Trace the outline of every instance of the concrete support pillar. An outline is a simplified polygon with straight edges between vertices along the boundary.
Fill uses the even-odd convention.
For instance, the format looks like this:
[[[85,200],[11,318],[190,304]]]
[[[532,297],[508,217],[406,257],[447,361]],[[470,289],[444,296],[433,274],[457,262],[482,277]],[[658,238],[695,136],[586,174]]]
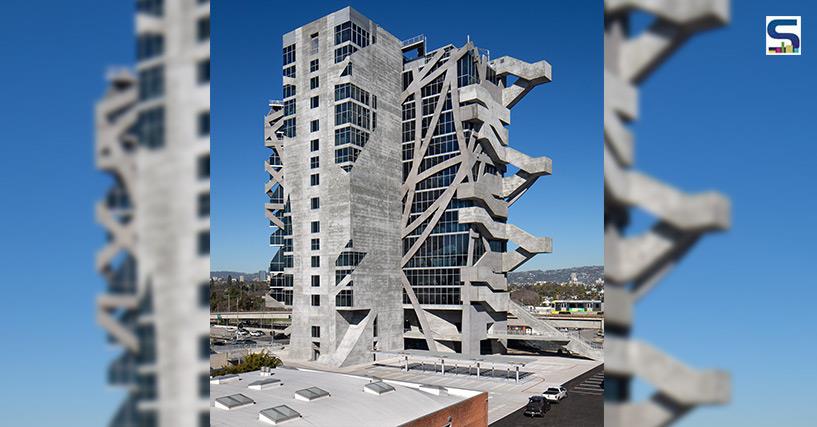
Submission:
[[[408,367],[409,363],[408,360],[408,356],[406,356],[404,357],[405,367],[405,372],[408,372]]]
[[[441,359],[441,374],[444,375],[445,373],[445,366],[444,359]]]
[[[516,383],[520,382],[519,381],[519,366],[516,366],[515,372],[516,376]]]
[[[476,365],[477,369],[477,379],[481,378],[480,377],[480,364],[479,361]]]

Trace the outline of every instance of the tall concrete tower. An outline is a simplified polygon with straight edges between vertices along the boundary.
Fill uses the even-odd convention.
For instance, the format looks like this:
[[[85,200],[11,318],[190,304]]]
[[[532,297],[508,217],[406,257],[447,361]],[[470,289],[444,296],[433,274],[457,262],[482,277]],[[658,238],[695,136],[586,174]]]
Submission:
[[[208,1],[142,0],[136,1],[136,70],[120,69],[110,72],[108,90],[96,106],[96,166],[113,177],[114,184],[96,208],[97,219],[108,232],[108,244],[97,254],[97,267],[108,283],[107,292],[98,298],[98,321],[122,351],[109,368],[109,382],[127,390],[126,399],[110,423],[114,426],[209,426],[209,341],[208,332],[209,290],[207,285],[209,268],[209,73],[210,6]]]
[[[401,279],[403,285],[407,347],[473,355],[504,352],[507,341],[507,314],[511,305],[506,276],[536,254],[552,251],[550,238],[537,238],[508,222],[508,209],[538,178],[551,173],[551,160],[545,157],[532,158],[508,146],[508,128],[511,108],[535,86],[550,81],[551,66],[545,61],[529,64],[514,58],[502,57],[490,62],[487,51],[478,49],[471,40],[460,48],[450,45],[426,53],[424,37],[406,40],[403,47],[406,58],[403,68],[401,157],[403,182],[400,195],[403,201]],[[509,164],[518,167],[517,173],[506,176]],[[508,251],[509,240],[517,244],[516,250]]]
[[[283,37],[283,65],[284,101],[273,104],[266,121],[266,144],[273,152],[265,167],[269,173],[267,215],[276,228],[270,243],[280,247],[271,264],[273,297],[292,305],[294,311],[290,350],[295,358],[315,359],[333,366],[371,361],[371,350],[402,350],[402,308],[399,275],[400,250],[399,147],[400,111],[399,102],[402,59],[399,40],[349,7],[294,30]]]
[[[268,173],[266,215],[274,229],[269,242],[278,249],[270,265],[272,297],[280,304],[293,306],[292,356],[341,366],[371,360],[371,351],[409,348],[470,354],[504,352],[507,340],[506,319],[513,306],[508,296],[506,275],[538,253],[551,251],[550,238],[537,238],[507,222],[508,208],[540,177],[551,173],[551,159],[530,157],[508,146],[509,110],[535,86],[550,81],[550,65],[544,61],[531,64],[507,56],[492,61],[470,41],[460,48],[449,45],[427,53],[424,36],[401,41],[356,11],[347,7],[286,34],[283,40],[283,101],[272,101],[265,122],[265,143],[272,153],[265,166]],[[518,168],[514,174],[506,174],[509,164]],[[516,250],[508,251],[508,240],[517,244]]]

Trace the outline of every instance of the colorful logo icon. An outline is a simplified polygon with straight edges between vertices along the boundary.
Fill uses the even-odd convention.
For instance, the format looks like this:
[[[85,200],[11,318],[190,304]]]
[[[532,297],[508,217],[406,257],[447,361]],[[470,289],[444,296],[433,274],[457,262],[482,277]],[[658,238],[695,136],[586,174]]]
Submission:
[[[801,43],[801,31],[802,21],[801,16],[766,16],[766,55],[801,55],[802,48]]]

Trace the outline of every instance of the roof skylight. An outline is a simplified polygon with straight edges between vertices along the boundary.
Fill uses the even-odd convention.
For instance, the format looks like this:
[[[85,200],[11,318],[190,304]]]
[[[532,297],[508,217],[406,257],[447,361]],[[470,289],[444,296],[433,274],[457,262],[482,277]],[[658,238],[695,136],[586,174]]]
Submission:
[[[259,420],[274,425],[278,425],[284,422],[301,417],[300,413],[285,405],[281,405],[276,407],[266,409],[259,412]]]
[[[306,401],[312,401],[321,398],[330,396],[330,393],[324,390],[317,387],[310,387],[310,388],[299,390],[295,392],[295,399]]]
[[[242,394],[235,394],[215,399],[215,407],[226,410],[232,410],[255,404],[255,401],[248,397]]]

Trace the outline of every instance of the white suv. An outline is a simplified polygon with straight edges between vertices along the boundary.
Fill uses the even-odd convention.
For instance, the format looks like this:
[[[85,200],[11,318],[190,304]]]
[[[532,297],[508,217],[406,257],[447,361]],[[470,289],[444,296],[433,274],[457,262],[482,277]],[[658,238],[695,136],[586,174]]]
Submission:
[[[556,387],[551,387],[546,390],[543,394],[546,399],[550,401],[555,401],[557,402],[567,397],[567,392],[566,388],[562,386]]]

